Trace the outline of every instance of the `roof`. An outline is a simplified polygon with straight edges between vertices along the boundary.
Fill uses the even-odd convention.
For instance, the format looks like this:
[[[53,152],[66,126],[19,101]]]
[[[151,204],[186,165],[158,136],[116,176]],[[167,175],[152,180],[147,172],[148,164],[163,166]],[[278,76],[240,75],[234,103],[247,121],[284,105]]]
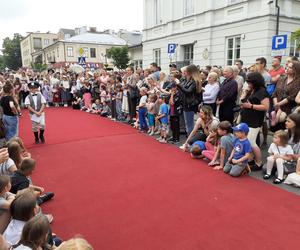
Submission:
[[[62,28],[58,31],[63,33],[66,34],[70,34],[70,36],[75,36],[75,30],[71,29],[68,29]]]
[[[78,35],[72,37],[65,40],[65,42],[82,43],[102,44],[113,45],[117,45],[122,46],[127,45],[127,42],[123,39],[113,35],[108,34],[90,33],[86,33]]]
[[[128,44],[128,45],[132,46],[141,44],[142,42],[142,34],[139,32],[122,32],[120,35],[121,38],[125,40]]]

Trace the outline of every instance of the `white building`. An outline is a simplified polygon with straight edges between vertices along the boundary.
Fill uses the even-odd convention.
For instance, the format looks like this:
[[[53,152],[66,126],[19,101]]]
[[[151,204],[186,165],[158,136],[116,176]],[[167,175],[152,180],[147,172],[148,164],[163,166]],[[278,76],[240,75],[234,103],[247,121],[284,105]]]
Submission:
[[[243,59],[245,65],[248,66],[255,62],[255,59],[262,56],[266,57],[269,63],[271,60],[271,50],[272,38],[276,33],[276,14],[275,1],[263,0],[144,0],[143,54],[143,66],[146,67],[152,62],[156,62],[161,66],[164,71],[168,71],[168,66],[171,61],[176,63],[181,66],[191,63],[202,66],[209,65],[232,65],[237,58]],[[292,32],[300,28],[300,0],[279,0],[280,14],[279,34],[288,34],[289,38]],[[167,47],[169,43],[173,43],[177,45],[176,53],[171,58],[168,54]],[[294,41],[289,41],[286,55],[295,54]]]

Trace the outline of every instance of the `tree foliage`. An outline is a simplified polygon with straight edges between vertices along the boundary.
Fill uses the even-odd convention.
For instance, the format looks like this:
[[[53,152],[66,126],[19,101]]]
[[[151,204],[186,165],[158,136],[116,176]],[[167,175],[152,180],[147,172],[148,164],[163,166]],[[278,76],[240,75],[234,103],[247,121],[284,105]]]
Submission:
[[[107,56],[108,58],[112,58],[113,60],[114,65],[119,69],[126,69],[126,68],[128,65],[129,61],[128,46],[125,46],[121,47],[113,47],[107,50]]]
[[[299,29],[294,32],[293,32],[291,37],[292,39],[297,41],[297,48],[300,49],[300,27]]]
[[[22,66],[21,51],[20,47],[20,43],[23,38],[20,34],[16,33],[15,32],[13,39],[11,39],[8,37],[6,37],[3,41],[2,49],[3,57],[3,61],[4,65],[10,69],[12,69],[16,70]]]
[[[37,71],[40,72],[41,72],[47,69],[48,68],[47,64],[39,63],[31,63],[31,67],[32,69]]]

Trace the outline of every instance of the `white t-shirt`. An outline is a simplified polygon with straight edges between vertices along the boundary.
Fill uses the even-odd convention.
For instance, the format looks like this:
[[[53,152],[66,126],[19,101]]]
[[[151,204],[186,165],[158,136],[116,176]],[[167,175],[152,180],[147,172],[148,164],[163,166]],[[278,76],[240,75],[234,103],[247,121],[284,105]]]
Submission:
[[[8,160],[0,164],[0,175],[11,175],[11,172],[9,170],[11,167],[15,165],[14,161],[10,158],[8,158]]]
[[[276,146],[276,144],[274,143],[272,143],[269,148],[268,152],[269,154],[280,155],[290,155],[294,154],[292,147],[289,145],[284,146],[286,147],[280,146]]]
[[[40,115],[42,116],[38,116],[35,114],[30,114],[31,120],[38,123],[43,124],[45,124],[45,114],[44,112]],[[25,99],[25,105],[30,105],[30,102],[29,95],[33,95],[32,94],[31,92]],[[36,109],[37,103],[37,96],[32,96],[35,107]],[[41,95],[41,102],[42,104],[46,104],[46,101],[43,95]]]
[[[32,248],[25,246],[21,244],[22,245],[20,245],[17,247],[13,249],[24,250],[32,250]]]
[[[13,245],[17,244],[19,241],[20,240],[23,228],[26,222],[18,220],[12,219],[6,229],[3,234],[3,236],[8,243],[8,244]]]
[[[140,100],[139,104],[140,106],[144,104],[145,105],[147,101],[147,95],[145,95],[141,97]]]

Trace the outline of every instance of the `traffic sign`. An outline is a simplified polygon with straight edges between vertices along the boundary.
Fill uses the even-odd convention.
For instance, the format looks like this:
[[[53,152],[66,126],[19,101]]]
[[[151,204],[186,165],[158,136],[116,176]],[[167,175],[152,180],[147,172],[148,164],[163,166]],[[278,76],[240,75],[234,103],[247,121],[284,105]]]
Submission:
[[[272,50],[279,50],[286,49],[287,47],[287,35],[276,35],[278,36],[273,36],[272,41]]]
[[[168,54],[174,54],[176,49],[176,44],[168,44]]]
[[[81,48],[79,50],[79,54],[81,57],[84,53],[84,50],[85,49]]]
[[[81,65],[85,65],[86,63],[86,58],[84,57],[78,57],[78,64]]]

